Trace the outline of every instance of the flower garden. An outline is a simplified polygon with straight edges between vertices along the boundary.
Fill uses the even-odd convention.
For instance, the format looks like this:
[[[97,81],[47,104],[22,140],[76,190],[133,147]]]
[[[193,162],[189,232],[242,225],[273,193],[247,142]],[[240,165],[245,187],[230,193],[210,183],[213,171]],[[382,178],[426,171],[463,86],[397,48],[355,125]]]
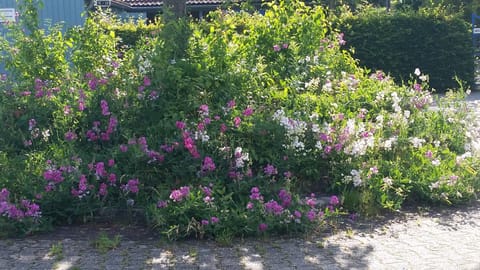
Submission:
[[[189,237],[225,239],[244,236],[301,233],[319,230],[330,219],[343,214],[375,215],[381,211],[399,210],[406,203],[458,204],[470,201],[479,190],[479,145],[467,106],[460,101],[468,90],[461,88],[438,100],[429,89],[428,76],[413,66],[411,80],[403,85],[396,84],[383,72],[363,69],[344,47],[344,36],[331,27],[322,7],[309,7],[298,1],[282,1],[268,6],[265,13],[224,11],[211,14],[210,20],[196,22],[180,20],[150,25],[150,30],[133,44],[125,44],[109,26],[123,24],[112,15],[99,13],[89,17],[84,25],[63,33],[55,26],[46,31],[39,28],[38,14],[33,1],[24,1],[19,24],[9,25],[9,36],[1,41],[2,58],[9,73],[0,79],[0,226],[2,235],[27,234],[47,229],[59,224],[87,222],[112,212],[139,213],[152,228],[172,239]],[[329,202],[320,203],[319,196],[330,195]]]

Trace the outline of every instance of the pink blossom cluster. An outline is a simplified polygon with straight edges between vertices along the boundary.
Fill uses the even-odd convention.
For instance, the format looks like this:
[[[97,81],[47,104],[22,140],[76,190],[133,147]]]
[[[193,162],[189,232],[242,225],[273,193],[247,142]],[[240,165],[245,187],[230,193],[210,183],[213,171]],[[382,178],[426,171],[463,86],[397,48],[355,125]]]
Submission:
[[[176,189],[172,191],[169,197],[169,198],[175,202],[180,202],[190,194],[190,189],[188,186],[184,186],[179,189]]]
[[[40,207],[38,204],[34,203],[29,200],[23,199],[21,200],[19,205],[12,204],[8,201],[10,192],[4,187],[0,192],[0,216],[5,216],[11,219],[16,220],[21,220],[27,217],[39,218],[41,215]]]

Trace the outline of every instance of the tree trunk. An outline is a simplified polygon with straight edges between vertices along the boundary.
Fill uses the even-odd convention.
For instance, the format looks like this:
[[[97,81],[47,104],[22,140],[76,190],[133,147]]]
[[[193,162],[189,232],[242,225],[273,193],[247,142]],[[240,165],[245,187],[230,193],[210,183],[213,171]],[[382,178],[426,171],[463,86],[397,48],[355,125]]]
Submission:
[[[164,0],[163,3],[164,12],[167,16],[167,18],[171,16],[173,16],[173,18],[180,18],[185,16],[186,14],[186,1],[188,0]],[[171,12],[170,16],[168,13]]]

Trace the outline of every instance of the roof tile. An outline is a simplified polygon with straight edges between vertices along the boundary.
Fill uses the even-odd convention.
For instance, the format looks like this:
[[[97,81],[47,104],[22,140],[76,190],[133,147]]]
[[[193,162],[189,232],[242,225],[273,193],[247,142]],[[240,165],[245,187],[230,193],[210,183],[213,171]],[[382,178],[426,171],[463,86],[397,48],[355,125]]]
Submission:
[[[131,7],[154,7],[161,6],[163,5],[163,1],[153,0],[113,0],[113,3],[114,2],[121,5],[125,5]],[[188,0],[186,5],[204,5],[221,4],[225,2],[226,1],[220,0]]]

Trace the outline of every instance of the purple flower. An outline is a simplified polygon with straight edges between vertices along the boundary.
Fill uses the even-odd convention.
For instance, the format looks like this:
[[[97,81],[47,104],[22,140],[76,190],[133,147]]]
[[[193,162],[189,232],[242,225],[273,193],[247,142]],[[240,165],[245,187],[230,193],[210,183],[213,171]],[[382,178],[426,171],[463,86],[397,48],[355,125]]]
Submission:
[[[227,126],[226,125],[222,123],[220,127],[220,131],[221,133],[225,133],[227,130]]]
[[[133,193],[138,193],[139,191],[139,186],[138,188],[139,182],[139,180],[137,179],[131,179],[127,182],[126,189],[129,191]]]
[[[102,196],[106,196],[108,192],[107,191],[107,185],[105,183],[101,183],[99,189],[99,195]]]
[[[283,43],[282,46],[283,49],[288,49],[289,45],[288,43]]]
[[[86,176],[82,174],[80,177],[78,186],[80,193],[84,193],[87,190],[88,186],[87,180]]]
[[[143,85],[145,86],[149,86],[151,85],[151,81],[150,78],[149,78],[146,76],[144,76],[143,81]]]
[[[202,167],[202,171],[214,171],[215,169],[216,168],[212,158],[207,156],[207,157],[204,158]]]
[[[330,197],[330,199],[329,203],[334,206],[338,205],[340,202],[339,203],[339,198],[336,196],[334,195]]]
[[[109,181],[111,185],[115,185],[117,179],[116,174],[113,173],[109,174],[108,179],[108,181]]]
[[[264,168],[264,173],[268,176],[272,176],[278,174],[278,172],[276,168],[272,165],[271,164],[267,164]]]
[[[3,188],[0,192],[0,202],[7,201],[10,193],[9,192],[6,188]]]
[[[282,49],[281,48],[280,46],[276,44],[276,45],[273,46],[273,50],[276,52],[278,52]]]
[[[231,109],[236,106],[235,100],[231,100],[227,103],[227,107]]]
[[[108,104],[106,100],[101,100],[100,104],[102,112],[102,116],[103,115],[105,116],[110,115],[109,108]]]
[[[208,225],[209,223],[209,221],[204,219],[205,220],[201,220],[201,224],[204,226]]]
[[[297,218],[301,218],[302,217],[302,213],[300,211],[296,210],[294,212],[294,216]]]
[[[105,171],[105,167],[103,162],[99,162],[95,165],[96,175],[101,177],[105,176],[107,172]]]
[[[108,165],[109,167],[113,167],[115,164],[115,163],[114,159],[110,159],[109,161],[108,159]]]
[[[208,196],[212,196],[212,190],[208,187],[203,187],[201,188],[205,195]]]
[[[184,122],[180,121],[176,121],[176,127],[181,130],[185,129],[186,125]]]
[[[311,222],[315,220],[316,214],[314,210],[312,209],[307,213],[307,217]]]
[[[243,112],[242,114],[247,117],[252,115],[253,113],[253,109],[249,107],[247,107]]]
[[[36,120],[35,119],[31,119],[27,122],[29,123],[29,127],[28,129],[29,131],[33,130],[33,129],[37,124]]]
[[[52,181],[57,184],[63,182],[64,178],[61,171],[54,169],[50,169],[46,171],[43,174],[44,179],[48,181]]]
[[[208,116],[209,112],[209,108],[208,105],[204,104],[202,104],[199,108],[199,113],[204,116]]]
[[[213,216],[213,218],[212,216],[210,220],[212,224],[218,223],[220,221],[218,217]]]
[[[157,204],[157,208],[164,208],[168,206],[168,202],[166,201],[160,200],[162,201],[158,201]]]
[[[254,205],[252,202],[248,202],[246,208],[246,209],[250,210],[253,209]]]
[[[66,141],[72,141],[77,139],[77,137],[76,133],[72,132],[73,131],[69,131],[65,133],[64,137]]]
[[[264,223],[260,223],[258,227],[258,230],[261,232],[263,232],[267,230],[268,229],[268,225]]]
[[[288,208],[290,206],[292,198],[290,194],[286,191],[287,190],[281,189],[279,193],[279,197],[282,202],[282,206],[286,208]]]
[[[251,189],[251,193],[250,198],[252,200],[263,200],[263,196],[261,196],[260,192],[258,188],[259,187],[254,187]]]
[[[127,152],[128,150],[128,146],[123,144],[119,146],[120,151],[123,152]]]
[[[281,205],[279,205],[277,201],[272,200],[268,202],[267,201],[264,206],[267,213],[270,213],[276,215],[280,215],[284,209]]]

